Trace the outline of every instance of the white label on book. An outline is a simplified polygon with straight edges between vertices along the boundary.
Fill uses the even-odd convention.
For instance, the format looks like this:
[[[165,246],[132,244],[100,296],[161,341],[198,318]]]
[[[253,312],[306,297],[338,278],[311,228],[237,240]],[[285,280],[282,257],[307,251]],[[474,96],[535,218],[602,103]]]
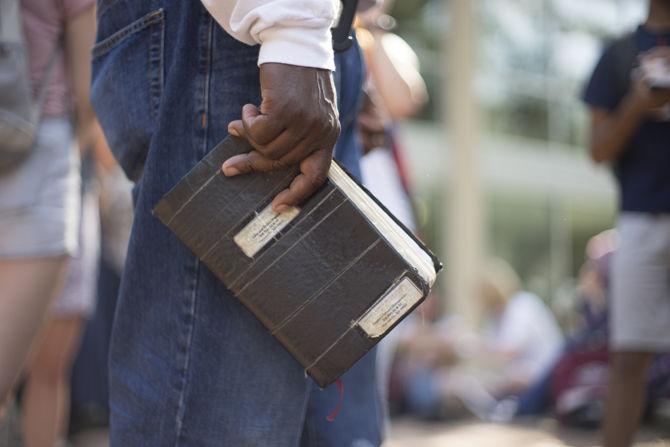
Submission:
[[[376,338],[381,336],[400,319],[423,297],[423,293],[409,278],[405,277],[375,304],[359,322],[358,324],[366,333],[370,338]]]
[[[233,238],[236,243],[248,257],[252,257],[257,253],[291,222],[299,213],[300,209],[296,207],[292,207],[285,211],[279,214],[273,211],[270,204],[260,212]]]

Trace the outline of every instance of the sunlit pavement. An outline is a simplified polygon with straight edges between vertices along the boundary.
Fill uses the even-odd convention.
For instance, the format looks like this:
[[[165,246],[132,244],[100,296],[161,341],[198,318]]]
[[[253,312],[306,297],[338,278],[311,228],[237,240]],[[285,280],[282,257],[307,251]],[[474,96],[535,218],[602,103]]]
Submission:
[[[442,423],[422,423],[411,420],[398,420],[394,422],[390,438],[382,447],[565,447],[591,447],[599,445],[598,431],[568,430],[561,428],[554,419],[545,419],[530,423],[511,425],[504,425],[470,422],[446,424]],[[660,429],[644,428],[638,436],[637,447],[670,447],[670,426],[662,433]],[[74,447],[108,447],[107,433],[103,431],[91,431],[80,436],[75,440]]]
[[[554,419],[544,419],[521,424],[505,425],[469,422],[447,424],[441,423],[425,423],[402,419],[395,421],[391,431],[391,437],[383,447],[547,447],[569,446],[574,447],[590,447],[599,445],[599,437],[597,431],[567,429],[560,427]],[[641,429],[635,446],[646,447],[670,446],[670,427]]]
[[[400,420],[394,424],[390,438],[382,447],[533,447],[561,447],[565,446],[590,447],[598,445],[598,436],[596,431],[563,430],[559,428],[554,420],[543,420],[534,424],[516,425],[502,425],[478,423],[474,422],[455,424],[427,424],[414,421]],[[638,438],[637,447],[653,447],[670,446],[670,432],[665,437],[649,429],[644,429]],[[75,440],[74,447],[108,447],[106,431],[93,431],[81,435]]]
[[[590,447],[597,446],[599,440],[597,431],[575,430],[562,428],[554,419],[544,419],[512,425],[489,424],[477,422],[443,423],[426,423],[408,419],[394,420],[389,439],[382,447],[559,447]],[[643,447],[670,447],[670,423],[643,428],[638,436],[636,446]],[[109,447],[107,430],[92,430],[78,435],[72,441],[71,447]],[[0,447],[19,447],[13,442],[0,436]]]
[[[391,432],[391,438],[382,447],[532,447],[590,447],[598,445],[598,434],[594,431],[564,430],[558,427],[555,421],[549,420],[540,421],[533,425],[501,425],[476,423],[448,424],[428,424],[402,420],[395,423]],[[644,429],[639,437],[639,441],[636,445],[642,447],[653,447],[670,446],[670,433],[666,433],[665,437],[648,429]],[[74,442],[74,447],[108,447],[105,431],[94,431],[82,435]]]

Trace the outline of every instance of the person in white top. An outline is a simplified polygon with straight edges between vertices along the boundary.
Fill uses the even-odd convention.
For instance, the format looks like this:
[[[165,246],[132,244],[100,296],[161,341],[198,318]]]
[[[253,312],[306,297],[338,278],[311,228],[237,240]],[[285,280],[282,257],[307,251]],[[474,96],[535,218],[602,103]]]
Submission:
[[[563,340],[562,333],[554,316],[544,302],[534,294],[521,290],[520,282],[516,274],[508,264],[501,260],[494,260],[489,263],[481,281],[481,292],[490,320],[487,337],[489,341],[487,350],[496,357],[500,363],[500,376],[496,382],[493,394],[499,396],[518,393],[534,383],[552,364],[560,352]]]
[[[562,335],[555,318],[540,298],[529,292],[520,291],[510,298],[501,316],[494,333],[495,337],[492,344],[498,352],[506,354],[510,359],[505,369],[508,373],[522,388],[531,384],[547,370],[555,360],[560,351],[562,344]]]
[[[563,344],[561,331],[552,313],[539,297],[531,293],[522,291],[520,281],[513,269],[503,260],[491,260],[480,277],[479,294],[487,320],[481,333],[473,333],[457,318],[451,317],[436,325],[426,334],[419,333],[409,345],[419,362],[424,362],[428,367],[418,367],[406,380],[408,401],[411,408],[420,413],[442,416],[447,414],[462,415],[464,410],[485,420],[506,421],[514,415],[517,405],[515,397],[520,395],[537,381],[553,364],[560,353]]]

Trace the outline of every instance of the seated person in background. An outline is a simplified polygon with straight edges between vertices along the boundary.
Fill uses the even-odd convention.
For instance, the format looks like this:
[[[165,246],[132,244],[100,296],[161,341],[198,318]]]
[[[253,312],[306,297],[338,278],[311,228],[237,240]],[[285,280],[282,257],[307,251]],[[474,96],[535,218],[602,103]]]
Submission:
[[[611,264],[616,254],[616,234],[612,229],[593,236],[587,245],[585,262],[580,271],[575,313],[583,320],[570,334],[564,345],[561,355],[534,386],[522,395],[517,402],[515,414],[507,412],[508,417],[537,415],[553,408],[553,413],[565,425],[593,428],[600,426],[603,419],[604,404],[609,377],[608,368],[610,357],[608,335],[608,302],[611,292]],[[662,399],[670,397],[670,355],[657,355],[651,366],[646,381],[646,391],[647,399],[646,414],[652,415],[654,408]]]
[[[522,290],[519,278],[510,266],[504,261],[496,260],[489,263],[480,280],[480,297],[487,313],[487,322],[482,334],[467,333],[456,317],[450,317],[444,322],[439,322],[430,329],[421,328],[417,337],[404,344],[405,361],[411,362],[411,367],[404,367],[411,372],[404,377],[405,402],[409,410],[430,417],[460,416],[470,413],[484,419],[495,418],[494,411],[499,410],[499,399],[519,395],[534,383],[555,360],[563,344],[561,332],[553,315],[539,297]]]
[[[453,383],[454,392],[473,413],[484,419],[499,420],[508,409],[499,405],[499,399],[519,396],[531,387],[554,362],[560,352],[563,342],[561,331],[553,314],[539,297],[522,289],[520,280],[510,265],[503,260],[493,260],[488,265],[480,281],[480,295],[489,318],[481,345],[474,344],[466,358],[475,368],[473,377],[459,377]]]
[[[556,320],[550,310],[538,296],[522,290],[520,280],[509,264],[501,260],[495,260],[489,264],[482,278],[480,287],[485,309],[489,314],[488,333],[485,337],[485,348],[473,354],[477,356],[482,354],[487,358],[491,358],[502,367],[497,383],[492,390],[494,395],[502,396],[517,393],[527,388],[553,362],[560,351],[562,343],[562,335]]]
[[[579,412],[578,408],[591,407],[591,402],[599,398],[606,380],[600,373],[607,365],[607,299],[609,291],[609,267],[616,248],[616,236],[614,230],[607,230],[593,237],[588,242],[585,253],[586,260],[580,269],[573,311],[575,323],[569,331],[560,355],[533,386],[520,396],[513,413],[509,410],[507,415],[509,419],[515,416],[532,416],[542,414],[557,403],[557,415],[564,422],[568,421],[563,415]],[[565,393],[566,402],[562,404],[558,404],[562,394],[576,382],[565,378],[569,376],[586,378],[588,383],[580,382],[578,386],[591,388],[577,400]],[[587,411],[589,419],[598,418],[594,411]],[[591,371],[587,374],[580,374],[581,369]],[[581,420],[585,420],[581,415],[577,415]]]

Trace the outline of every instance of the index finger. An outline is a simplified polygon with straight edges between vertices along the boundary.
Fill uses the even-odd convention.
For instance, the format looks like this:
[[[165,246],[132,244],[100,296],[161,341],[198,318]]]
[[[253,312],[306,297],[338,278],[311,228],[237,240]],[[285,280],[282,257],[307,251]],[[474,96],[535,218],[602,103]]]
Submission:
[[[281,161],[277,160],[267,159],[260,153],[254,150],[248,153],[240,154],[231,157],[224,162],[222,166],[222,171],[227,177],[231,177],[243,174],[248,174],[258,172],[266,172],[276,170],[284,169],[287,167]]]

